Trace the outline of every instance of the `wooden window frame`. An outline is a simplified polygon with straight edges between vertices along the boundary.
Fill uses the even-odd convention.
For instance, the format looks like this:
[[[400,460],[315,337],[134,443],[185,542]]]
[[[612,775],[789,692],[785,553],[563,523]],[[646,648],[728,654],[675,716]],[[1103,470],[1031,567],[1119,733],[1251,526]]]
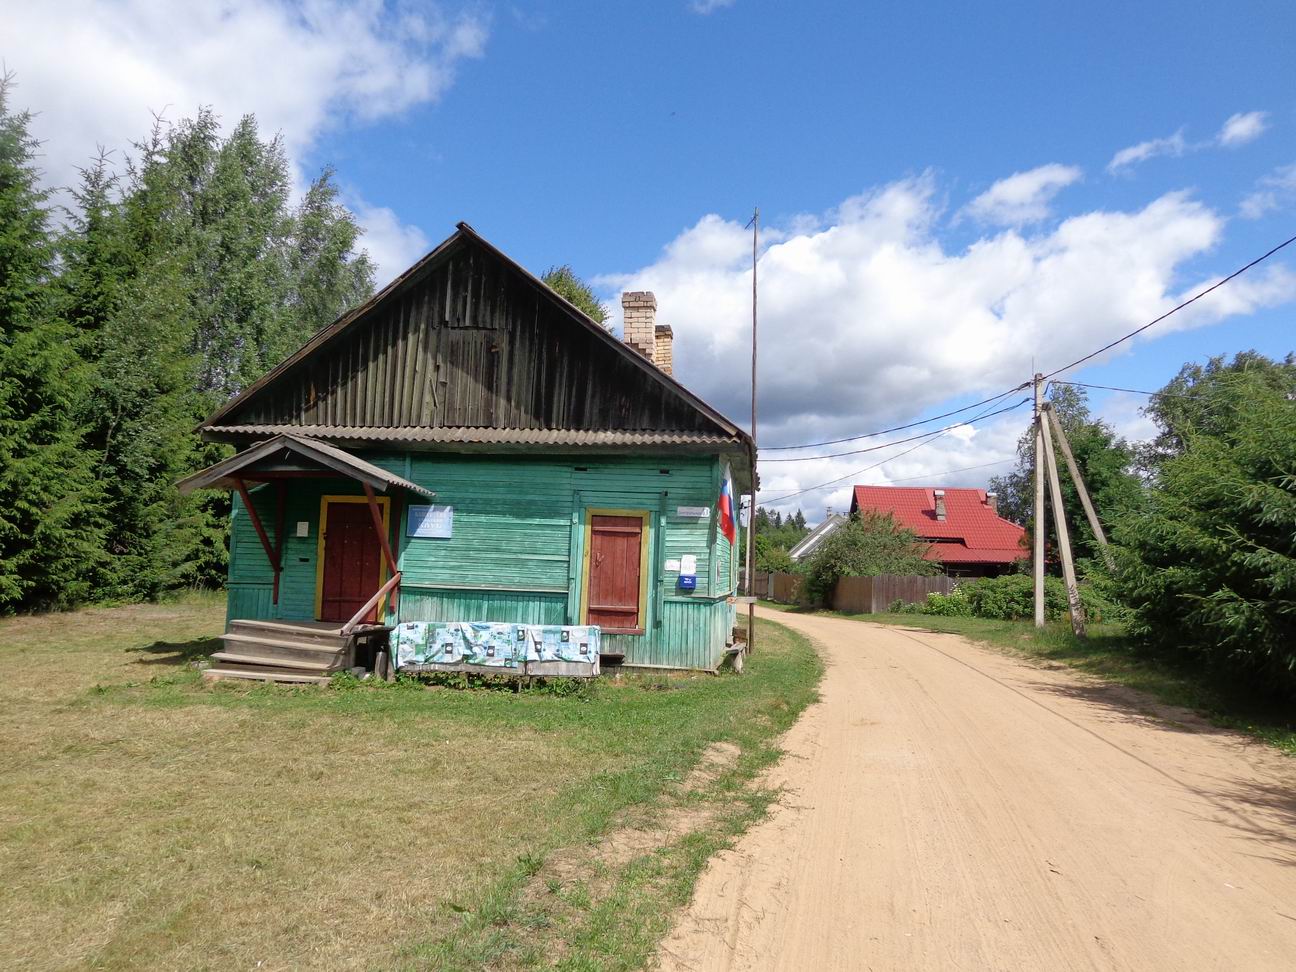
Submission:
[[[328,503],[355,503],[366,504],[370,501],[366,495],[326,495],[321,495],[317,534],[317,546],[316,557],[317,561],[314,612],[315,619],[319,620],[322,613],[325,539],[327,524]],[[376,496],[375,499],[381,508],[384,531],[390,536],[390,496]],[[386,559],[380,552],[379,563],[380,567],[379,590],[385,584],[389,577]],[[387,599],[385,595],[377,606],[375,617],[381,619],[386,616]]]
[[[639,518],[642,522],[640,551],[639,628],[618,628],[600,627],[603,632],[609,634],[643,636],[649,627],[649,602],[648,598],[651,542],[651,511],[640,509],[596,508],[586,507],[584,513],[582,568],[580,592],[580,616],[582,624],[589,625],[589,581],[592,546],[592,521],[595,516],[616,516]]]

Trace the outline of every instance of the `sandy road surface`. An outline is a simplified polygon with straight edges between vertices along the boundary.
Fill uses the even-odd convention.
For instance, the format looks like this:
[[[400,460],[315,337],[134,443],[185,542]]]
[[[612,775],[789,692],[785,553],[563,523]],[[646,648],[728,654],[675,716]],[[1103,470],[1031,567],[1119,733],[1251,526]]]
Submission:
[[[981,649],[958,637],[828,618],[782,615],[775,618],[822,643],[829,662],[821,699],[785,737],[789,753],[774,773],[788,791],[774,814],[708,867],[687,912],[661,949],[665,970],[825,970],[1296,969],[1296,761],[1173,710],[1156,710],[1126,690],[1098,685],[1064,670],[1042,669]]]

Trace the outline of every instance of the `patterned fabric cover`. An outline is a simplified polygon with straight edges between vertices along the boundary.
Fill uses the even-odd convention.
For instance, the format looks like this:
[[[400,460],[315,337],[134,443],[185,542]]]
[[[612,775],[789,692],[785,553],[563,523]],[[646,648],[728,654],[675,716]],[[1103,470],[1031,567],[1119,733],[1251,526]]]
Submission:
[[[393,654],[397,669],[407,666],[427,664],[470,665],[516,669],[520,663],[561,661],[587,664],[596,669],[599,655],[600,629],[596,626],[525,625],[492,622],[403,622],[392,633]]]

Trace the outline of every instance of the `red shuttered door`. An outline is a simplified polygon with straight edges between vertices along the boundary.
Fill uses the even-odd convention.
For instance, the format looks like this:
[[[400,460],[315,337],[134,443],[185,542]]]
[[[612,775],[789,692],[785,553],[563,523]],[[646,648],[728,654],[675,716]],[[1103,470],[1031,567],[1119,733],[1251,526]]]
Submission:
[[[587,602],[587,623],[611,632],[641,632],[643,628],[641,597],[641,561],[644,521],[638,516],[592,515],[590,519],[590,545]]]
[[[381,586],[380,571],[382,552],[369,509],[365,503],[329,503],[327,507],[324,548],[320,620],[348,622]],[[376,621],[376,607],[364,621]]]

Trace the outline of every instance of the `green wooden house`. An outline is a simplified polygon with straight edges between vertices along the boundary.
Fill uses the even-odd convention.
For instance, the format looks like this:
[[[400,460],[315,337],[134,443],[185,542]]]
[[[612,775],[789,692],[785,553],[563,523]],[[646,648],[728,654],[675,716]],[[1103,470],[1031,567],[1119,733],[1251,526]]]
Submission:
[[[353,661],[355,637],[408,620],[600,625],[603,662],[646,668],[715,669],[732,641],[738,562],[719,524],[716,506],[726,468],[732,470],[736,494],[748,491],[754,447],[749,436],[671,377],[671,329],[655,323],[652,294],[624,294],[626,341],[619,340],[462,223],[454,234],[366,303],[315,334],[303,347],[208,418],[200,427],[204,439],[234,444],[241,452],[181,482],[181,489],[212,488],[233,490],[226,647],[217,659],[226,673],[318,677]]]

